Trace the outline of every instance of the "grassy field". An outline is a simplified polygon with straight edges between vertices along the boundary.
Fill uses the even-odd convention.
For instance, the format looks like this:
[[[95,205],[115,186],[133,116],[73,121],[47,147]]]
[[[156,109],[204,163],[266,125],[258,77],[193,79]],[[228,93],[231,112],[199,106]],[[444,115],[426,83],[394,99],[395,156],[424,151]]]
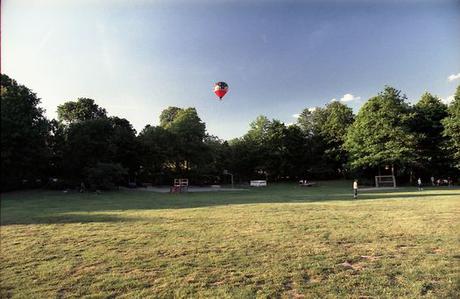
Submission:
[[[357,201],[351,200],[350,183],[333,182],[312,188],[302,188],[295,185],[276,185],[256,190],[220,193],[160,194],[138,191],[107,192],[100,195],[39,191],[2,194],[1,213],[0,297],[35,298],[89,297],[94,298],[192,297],[235,298],[303,298],[368,297],[393,298],[397,297],[458,298],[460,291],[459,275],[460,271],[460,189],[439,188],[418,192],[415,188],[401,189],[391,192],[369,192],[361,194]]]

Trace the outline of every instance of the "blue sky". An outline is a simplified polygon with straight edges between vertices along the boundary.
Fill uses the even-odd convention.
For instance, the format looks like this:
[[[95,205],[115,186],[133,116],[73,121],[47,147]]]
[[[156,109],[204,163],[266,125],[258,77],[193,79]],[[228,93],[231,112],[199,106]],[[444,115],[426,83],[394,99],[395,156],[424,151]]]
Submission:
[[[416,102],[424,91],[429,91],[445,99],[452,95],[460,79],[460,27],[460,1],[178,1],[161,1],[135,0],[131,1],[85,0],[75,1],[41,0],[2,0],[2,72],[37,92],[49,117],[55,117],[56,105],[81,97],[91,97],[111,114],[127,118],[139,132],[147,124],[157,125],[160,112],[168,106],[196,107],[209,132],[225,139],[241,136],[248,130],[249,122],[261,114],[289,123],[295,122],[294,115],[309,107],[324,106],[333,99],[343,100],[357,112],[361,105],[388,85],[401,89],[412,102]],[[222,103],[212,94],[213,82],[226,81],[231,89]]]

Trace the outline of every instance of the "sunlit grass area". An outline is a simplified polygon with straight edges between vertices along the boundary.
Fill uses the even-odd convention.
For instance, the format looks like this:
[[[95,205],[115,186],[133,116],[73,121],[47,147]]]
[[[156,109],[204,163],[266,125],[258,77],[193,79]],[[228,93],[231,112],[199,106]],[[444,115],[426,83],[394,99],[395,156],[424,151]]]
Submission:
[[[167,194],[137,191],[108,192],[99,195],[45,191],[33,191],[1,194],[1,297],[36,298],[71,297],[163,297],[268,298],[361,297],[417,297],[456,298],[460,292],[459,276],[460,248],[458,233],[460,229],[460,188],[432,188],[420,192],[413,188],[382,192],[362,191],[358,200],[353,201],[349,182],[321,183],[319,187],[304,188],[289,184],[238,192]]]

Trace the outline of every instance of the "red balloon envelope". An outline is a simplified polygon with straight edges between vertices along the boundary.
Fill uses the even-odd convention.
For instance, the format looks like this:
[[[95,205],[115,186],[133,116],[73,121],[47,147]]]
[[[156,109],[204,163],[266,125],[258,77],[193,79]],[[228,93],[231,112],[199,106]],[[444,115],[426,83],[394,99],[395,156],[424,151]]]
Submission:
[[[224,82],[216,82],[214,86],[214,93],[218,96],[221,101],[223,97],[224,97],[228,90],[228,85]]]

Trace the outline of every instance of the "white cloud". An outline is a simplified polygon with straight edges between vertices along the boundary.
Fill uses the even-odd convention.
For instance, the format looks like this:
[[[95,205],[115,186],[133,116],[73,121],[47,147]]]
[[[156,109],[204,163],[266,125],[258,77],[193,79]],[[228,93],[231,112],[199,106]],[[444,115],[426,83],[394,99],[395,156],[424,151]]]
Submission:
[[[311,107],[313,108],[308,108],[308,111],[313,112],[317,110],[317,107]]]
[[[452,96],[448,96],[447,98],[441,98],[441,101],[446,104],[450,104],[454,99],[454,95],[450,95]]]
[[[330,102],[334,102],[339,101],[335,98],[334,98],[330,100]]]
[[[362,99],[360,98],[362,97],[351,95],[353,94],[346,94],[339,100],[342,102],[348,102],[358,100]]]
[[[300,114],[293,114],[292,117],[295,118],[299,118]]]
[[[456,73],[458,74],[453,74],[448,77],[448,81],[451,82],[455,80],[460,79],[460,73]]]

